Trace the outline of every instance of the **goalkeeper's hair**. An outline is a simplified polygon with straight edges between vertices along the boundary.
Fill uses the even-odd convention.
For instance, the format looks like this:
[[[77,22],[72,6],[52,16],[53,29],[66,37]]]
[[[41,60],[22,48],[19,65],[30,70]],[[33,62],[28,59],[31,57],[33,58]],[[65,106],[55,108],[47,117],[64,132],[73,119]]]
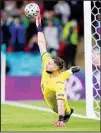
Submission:
[[[53,59],[55,63],[59,68],[61,71],[64,67],[64,60],[59,57],[53,57]]]

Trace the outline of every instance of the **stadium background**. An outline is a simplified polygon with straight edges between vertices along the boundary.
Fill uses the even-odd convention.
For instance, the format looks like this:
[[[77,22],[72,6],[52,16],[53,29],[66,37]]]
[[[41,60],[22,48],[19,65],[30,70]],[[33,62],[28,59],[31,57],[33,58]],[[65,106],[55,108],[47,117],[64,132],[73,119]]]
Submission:
[[[70,77],[66,82],[66,87],[67,91],[66,91],[69,101],[70,99],[70,104],[76,108],[76,113],[79,114],[85,115],[85,85],[84,62],[84,39],[83,8],[83,1],[69,1],[65,0],[62,2],[58,0],[51,1],[29,0],[23,1],[17,0],[16,2],[12,0],[8,1],[1,0],[1,26],[0,31],[1,39],[1,48],[2,52],[6,55],[6,64],[7,62],[6,69],[6,100],[9,101],[17,102],[36,106],[47,107],[43,99],[40,88],[41,68],[42,64],[41,63],[41,59],[39,51],[37,44],[37,32],[34,20],[29,21],[24,14],[24,7],[27,3],[32,2],[36,2],[40,6],[42,18],[42,23],[43,29],[47,43],[48,51],[55,56],[59,56],[64,59],[65,63],[65,68],[67,69],[73,65],[77,65],[81,66],[82,71]],[[39,131],[38,124],[35,124],[35,120],[32,121],[31,117],[36,119],[40,112],[30,110],[31,115],[28,117],[28,110],[24,109],[21,110],[18,108],[7,105],[2,105],[2,131]],[[88,130],[89,131],[93,130],[94,131],[99,130],[99,121],[84,120],[74,117],[70,122],[70,127],[63,129],[66,131],[84,131]],[[48,131],[54,130],[63,131],[60,129],[55,129],[46,124],[47,123],[51,125],[51,121],[55,120],[55,116],[50,115],[52,114],[45,113],[41,111],[42,120],[40,120],[39,124],[43,128],[39,130],[42,130],[46,129]],[[81,123],[81,126],[77,125],[75,129],[72,129],[73,121]],[[83,122],[89,125],[86,130]],[[16,117],[19,116],[24,120],[21,121]],[[97,125],[92,128],[91,125]],[[49,117],[49,121],[45,120]],[[36,127],[32,127],[34,123]],[[27,115],[25,118],[23,114]],[[43,126],[41,125],[43,119]],[[10,113],[10,112],[12,112],[12,117]],[[17,118],[13,118],[13,116]],[[28,125],[28,127],[25,126]]]

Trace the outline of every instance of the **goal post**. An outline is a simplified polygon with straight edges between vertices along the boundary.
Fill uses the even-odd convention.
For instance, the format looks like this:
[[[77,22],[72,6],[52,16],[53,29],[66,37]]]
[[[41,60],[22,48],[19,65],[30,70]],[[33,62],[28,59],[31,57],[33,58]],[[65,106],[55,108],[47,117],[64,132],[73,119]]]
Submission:
[[[88,118],[100,118],[100,105],[98,105],[98,103],[97,102],[99,102],[100,101],[100,92],[98,92],[98,89],[100,91],[101,88],[100,88],[100,85],[99,85],[99,88],[97,88],[95,87],[95,90],[97,93],[98,96],[97,98],[94,96],[94,83],[93,83],[93,76],[95,76],[93,72],[93,65],[95,65],[96,68],[97,70],[97,67],[96,64],[93,64],[93,61],[94,59],[93,58],[95,58],[96,61],[96,58],[94,57],[92,52],[95,51],[96,54],[96,52],[94,48],[95,46],[98,47],[98,44],[96,39],[96,37],[95,38],[93,37],[93,33],[92,33],[92,23],[95,22],[95,20],[97,21],[97,19],[96,19],[96,15],[94,17],[95,20],[90,19],[92,18],[92,8],[94,9],[94,7],[91,7],[91,1],[84,1],[84,51],[86,51],[84,52],[85,53],[85,90],[86,90],[86,115]],[[96,113],[95,113],[96,111],[94,110],[94,101],[97,101],[96,103],[97,105],[96,106],[99,106],[98,108],[99,108],[99,111],[97,112],[99,115],[97,116]],[[94,2],[93,4],[93,6],[96,6],[96,4],[95,3],[96,1],[92,1],[92,2]],[[98,10],[98,13],[101,13],[99,12],[99,8],[96,7],[96,10]],[[95,43],[93,48],[93,44],[92,44],[94,39],[95,40],[94,44]],[[97,28],[95,27],[95,33],[98,34],[96,33],[98,31],[96,30]],[[99,39],[101,39],[99,35]],[[99,51],[100,51],[100,48],[99,48]],[[99,101],[96,100],[99,100]],[[92,22],[92,21],[94,21]],[[100,73],[100,71],[99,72]],[[96,78],[98,78],[96,77]],[[99,59],[100,60],[100,59]],[[96,108],[97,108],[97,107]]]
[[[84,41],[85,57],[85,78],[86,94],[86,113],[87,117],[95,117],[95,114],[93,108],[93,91],[92,76],[92,45],[91,30],[91,1],[84,1]]]
[[[4,103],[5,101],[5,91],[6,77],[6,58],[5,53],[4,55],[2,51],[1,53],[1,103]]]

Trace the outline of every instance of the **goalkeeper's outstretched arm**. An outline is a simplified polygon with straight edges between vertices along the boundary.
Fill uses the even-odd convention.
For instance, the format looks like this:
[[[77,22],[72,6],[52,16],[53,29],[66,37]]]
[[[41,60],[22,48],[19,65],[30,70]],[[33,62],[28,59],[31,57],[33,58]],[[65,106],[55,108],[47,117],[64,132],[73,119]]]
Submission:
[[[38,44],[40,51],[41,55],[46,52],[47,52],[46,47],[46,43],[44,35],[42,31],[41,22],[41,18],[40,13],[39,15],[36,19],[36,23],[38,34]]]

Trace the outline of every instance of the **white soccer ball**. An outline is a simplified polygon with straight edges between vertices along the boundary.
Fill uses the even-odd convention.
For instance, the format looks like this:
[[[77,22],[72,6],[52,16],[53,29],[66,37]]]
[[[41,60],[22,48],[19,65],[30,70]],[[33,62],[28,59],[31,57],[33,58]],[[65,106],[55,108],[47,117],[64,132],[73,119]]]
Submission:
[[[39,6],[35,3],[31,3],[26,5],[24,10],[25,12],[26,17],[31,18],[36,18],[38,15],[40,11],[40,10]]]

